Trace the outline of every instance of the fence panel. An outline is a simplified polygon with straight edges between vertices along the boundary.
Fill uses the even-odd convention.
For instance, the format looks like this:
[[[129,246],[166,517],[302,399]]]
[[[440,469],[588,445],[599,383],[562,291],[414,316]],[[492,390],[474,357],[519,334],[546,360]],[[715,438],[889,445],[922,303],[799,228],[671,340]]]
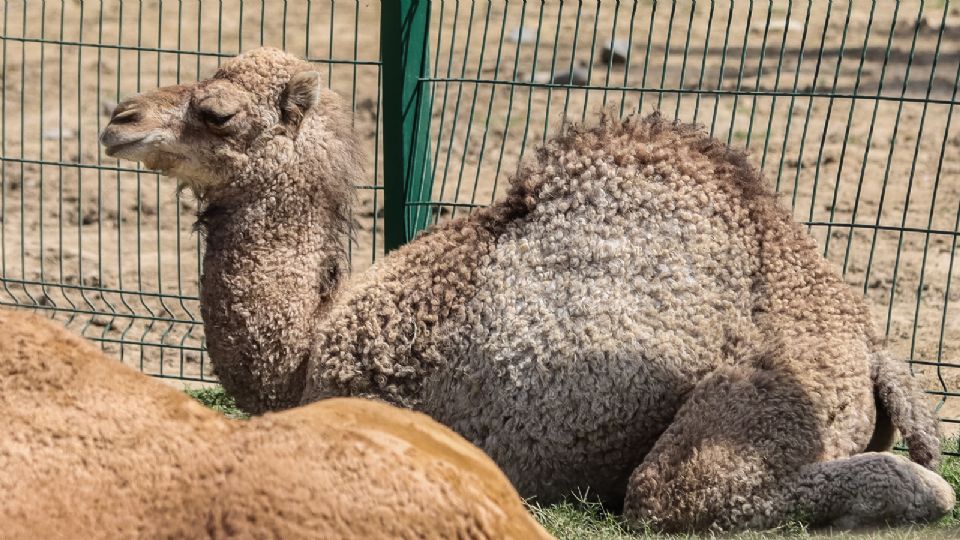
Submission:
[[[749,150],[771,184],[820,243],[826,256],[843,270],[846,281],[863,292],[893,351],[923,380],[950,433],[960,420],[960,290],[954,281],[960,213],[960,131],[955,120],[960,57],[960,22],[950,2],[790,1],[717,0],[713,1],[527,2],[434,0],[432,4],[430,74],[421,80],[432,96],[429,163],[434,181],[429,203],[433,221],[452,218],[494,201],[503,191],[506,180],[537,144],[569,122],[594,122],[603,110],[619,115],[659,110],[664,116],[699,123],[722,141]]]
[[[379,113],[380,109],[379,6],[359,1],[291,2],[167,0],[91,2],[11,0],[2,3],[0,42],[3,84],[0,90],[0,209],[3,221],[0,233],[0,304],[22,306],[48,313],[145,372],[156,376],[211,381],[211,370],[205,355],[197,295],[202,243],[192,229],[197,201],[178,196],[175,181],[103,155],[96,140],[114,105],[123,97],[158,86],[192,81],[212,75],[220,61],[261,44],[282,48],[318,62],[325,82],[351,101],[368,158],[369,182],[361,186],[357,219],[361,224],[349,246],[355,268],[366,268],[382,249]]]

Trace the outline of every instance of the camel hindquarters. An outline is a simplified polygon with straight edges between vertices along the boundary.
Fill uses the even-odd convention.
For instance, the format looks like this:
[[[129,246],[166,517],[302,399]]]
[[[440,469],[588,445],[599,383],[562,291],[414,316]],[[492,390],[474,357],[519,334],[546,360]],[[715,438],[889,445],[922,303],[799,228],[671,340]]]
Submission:
[[[624,513],[632,520],[645,520],[666,531],[769,528],[794,520],[841,527],[918,522],[937,519],[953,508],[954,494],[948,483],[934,473],[897,455],[873,452],[844,457],[835,449],[837,439],[821,412],[832,420],[854,404],[831,409],[818,400],[822,395],[812,391],[786,370],[762,362],[721,367],[698,384],[672,423],[629,480]]]

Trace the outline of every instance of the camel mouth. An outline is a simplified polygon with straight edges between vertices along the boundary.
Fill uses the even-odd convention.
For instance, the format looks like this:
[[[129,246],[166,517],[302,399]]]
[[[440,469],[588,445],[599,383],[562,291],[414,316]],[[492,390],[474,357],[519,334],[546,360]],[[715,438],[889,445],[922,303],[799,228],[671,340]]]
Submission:
[[[130,154],[129,150],[134,150],[138,147],[144,146],[143,142],[146,137],[142,137],[137,139],[129,141],[107,145],[105,143],[105,154],[110,157],[121,158],[127,158]]]
[[[167,153],[159,152],[155,145],[157,138],[151,134],[134,139],[117,141],[113,140],[101,141],[107,156],[141,163],[145,169],[157,172],[163,175],[169,175],[176,161]]]

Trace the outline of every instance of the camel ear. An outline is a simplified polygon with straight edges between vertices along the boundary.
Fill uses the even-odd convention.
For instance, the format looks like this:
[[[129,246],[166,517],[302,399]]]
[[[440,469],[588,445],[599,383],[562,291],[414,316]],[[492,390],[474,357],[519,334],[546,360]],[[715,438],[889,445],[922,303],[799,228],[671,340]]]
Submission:
[[[294,75],[288,83],[281,97],[281,109],[283,122],[298,126],[308,110],[317,103],[319,91],[319,73],[315,71],[304,71]]]

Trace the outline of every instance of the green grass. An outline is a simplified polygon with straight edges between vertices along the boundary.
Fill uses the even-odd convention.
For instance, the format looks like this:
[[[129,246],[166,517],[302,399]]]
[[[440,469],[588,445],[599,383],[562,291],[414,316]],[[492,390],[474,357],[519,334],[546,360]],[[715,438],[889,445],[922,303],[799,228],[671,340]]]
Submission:
[[[230,418],[244,419],[249,418],[248,414],[238,409],[233,398],[226,393],[222,388],[218,386],[193,389],[186,389],[186,393],[206,406],[221,413]]]
[[[560,540],[676,540],[700,538],[694,535],[663,535],[647,530],[630,530],[619,516],[604,511],[601,505],[581,499],[548,506],[527,505],[531,512],[543,526]],[[952,513],[937,523],[923,526],[892,528],[853,533],[831,534],[826,531],[809,531],[802,523],[792,523],[772,531],[744,533],[725,537],[742,540],[816,538],[820,537],[843,538],[855,538],[863,540],[893,540],[920,539],[943,540],[960,538],[960,508],[955,507]],[[187,394],[209,407],[233,418],[245,419],[250,417],[237,408],[234,400],[219,387],[186,390]],[[945,456],[941,465],[941,474],[960,493],[960,458]],[[950,441],[950,448],[957,448],[956,441]]]
[[[530,511],[546,529],[560,540],[689,540],[713,537],[709,534],[700,536],[691,534],[675,535],[659,534],[648,529],[630,530],[618,516],[606,512],[596,503],[574,501],[543,507],[535,505],[529,506]],[[834,533],[824,530],[810,530],[802,523],[790,523],[774,530],[741,533],[721,537],[736,540],[787,540],[817,538],[853,538],[863,540],[883,540],[920,539],[943,540],[960,538],[960,526],[955,517],[947,516],[941,522],[924,526],[913,526],[840,533]]]
[[[953,486],[955,492],[960,493],[960,457],[949,456],[945,456],[942,462],[940,472],[943,477]],[[952,513],[942,519],[940,525],[958,528],[956,537],[960,537],[960,505],[955,505],[953,509]],[[951,443],[951,448],[957,448],[956,440]]]
[[[599,503],[578,500],[543,507],[538,505],[527,505],[539,523],[559,539],[594,539],[613,540],[652,537],[649,531],[638,533],[631,533],[619,516],[605,512]]]

